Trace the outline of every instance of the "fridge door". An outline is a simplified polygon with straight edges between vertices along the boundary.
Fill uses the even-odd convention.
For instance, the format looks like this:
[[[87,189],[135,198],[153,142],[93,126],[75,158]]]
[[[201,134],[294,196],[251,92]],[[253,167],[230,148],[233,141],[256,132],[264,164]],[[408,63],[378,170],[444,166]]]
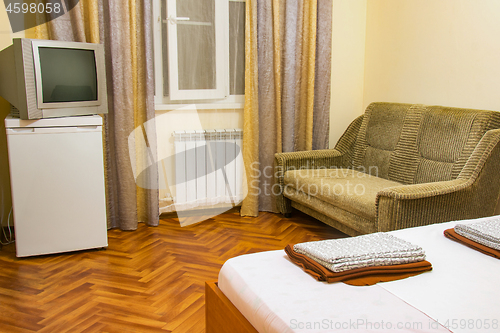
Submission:
[[[10,168],[14,223],[16,240],[16,253],[19,257],[105,247],[107,246],[107,233],[102,143],[102,126],[85,123],[74,123],[69,126],[39,127],[31,124],[7,129],[7,136]]]

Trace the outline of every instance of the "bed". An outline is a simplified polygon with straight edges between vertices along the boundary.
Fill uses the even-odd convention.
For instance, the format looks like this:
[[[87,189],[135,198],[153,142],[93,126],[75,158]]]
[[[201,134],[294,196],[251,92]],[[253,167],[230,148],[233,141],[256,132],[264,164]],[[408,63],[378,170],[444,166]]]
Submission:
[[[439,224],[393,231],[394,235],[421,246],[426,251],[427,259],[433,266],[433,270],[406,279],[382,283],[370,286],[353,286],[342,283],[330,283],[318,282],[289,260],[284,251],[280,250],[244,255],[230,259],[223,265],[217,281],[206,282],[206,313],[207,333],[242,332],[383,332],[500,332],[500,289],[497,281],[500,276],[500,260],[484,254],[444,237],[444,229],[453,228],[457,222],[449,222]],[[469,220],[460,223],[471,223],[478,220]]]

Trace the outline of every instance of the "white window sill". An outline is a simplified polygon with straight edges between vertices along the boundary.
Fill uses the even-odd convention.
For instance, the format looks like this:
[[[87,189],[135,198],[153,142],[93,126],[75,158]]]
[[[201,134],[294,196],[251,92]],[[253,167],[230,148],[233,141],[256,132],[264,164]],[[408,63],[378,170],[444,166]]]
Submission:
[[[155,95],[155,111],[168,111],[175,110],[184,109],[211,110],[238,109],[244,109],[244,95],[233,95],[221,100],[212,100],[184,101],[178,101],[177,103],[173,103],[167,98],[159,98]]]
[[[185,108],[186,109],[192,109],[194,108],[198,110],[210,110],[233,109],[244,109],[244,103],[193,103],[191,104],[155,104],[155,111],[165,111],[176,110]]]

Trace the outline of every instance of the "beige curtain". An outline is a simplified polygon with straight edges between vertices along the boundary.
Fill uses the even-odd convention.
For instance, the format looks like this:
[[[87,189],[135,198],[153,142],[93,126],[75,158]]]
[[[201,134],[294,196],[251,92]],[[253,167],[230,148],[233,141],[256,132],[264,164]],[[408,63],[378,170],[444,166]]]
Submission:
[[[66,14],[55,19],[49,20],[52,18],[50,14],[36,13],[36,19],[37,23],[46,22],[34,27],[34,38],[41,39],[58,40],[84,42],[96,43],[100,43],[99,32],[99,26],[98,5],[97,1],[91,0],[81,0],[77,2],[76,0],[71,0],[71,10]],[[46,1],[41,0],[36,0],[38,4]]]
[[[159,215],[158,174],[156,164],[156,134],[153,122],[148,122],[148,128],[138,132],[142,136],[136,138],[137,143],[146,143],[129,146],[128,138],[135,128],[140,127],[148,120],[154,121],[154,92],[151,2],[147,0],[80,0],[72,10],[60,17],[35,28],[35,38],[101,43],[105,45],[109,113],[104,118],[105,166],[108,228],[119,228],[123,230],[136,230],[139,221],[152,225],[159,225]],[[135,170],[144,170],[141,174],[141,186],[137,186],[131,163],[135,163]]]
[[[327,148],[328,143],[329,121],[331,39],[331,12],[332,4],[330,0],[304,0],[300,1],[270,0],[246,0],[246,48],[244,130],[243,153],[248,183],[248,194],[242,204],[241,216],[257,216],[259,211],[277,211],[273,193],[276,189],[274,185],[273,168],[274,153]]]

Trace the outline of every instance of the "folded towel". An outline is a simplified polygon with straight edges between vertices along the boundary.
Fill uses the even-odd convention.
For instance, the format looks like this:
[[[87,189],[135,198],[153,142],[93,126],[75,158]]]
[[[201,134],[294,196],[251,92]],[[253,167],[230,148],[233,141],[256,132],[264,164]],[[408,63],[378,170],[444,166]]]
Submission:
[[[292,262],[300,266],[309,274],[319,281],[325,281],[329,283],[342,281],[347,284],[360,286],[365,285],[372,285],[378,282],[384,282],[402,279],[428,271],[432,270],[432,266],[429,262],[424,260],[417,262],[384,266],[368,267],[363,267],[341,272],[333,272],[307,256],[296,252],[293,245],[286,245],[285,251]]]
[[[380,232],[371,234],[348,238],[318,241],[295,244],[293,250],[298,253],[303,254],[334,272],[341,272],[353,269],[365,267],[382,266],[411,263],[425,260],[425,254],[422,248],[392,235]]]
[[[476,242],[472,240],[462,236],[455,231],[453,227],[444,231],[444,235],[448,238],[449,238],[465,245],[486,254],[497,258],[500,259],[500,250],[497,250]]]
[[[468,224],[464,224],[458,223],[454,229],[456,233],[462,236],[493,249],[500,250],[500,217],[497,216],[490,217],[481,219],[474,223]]]

